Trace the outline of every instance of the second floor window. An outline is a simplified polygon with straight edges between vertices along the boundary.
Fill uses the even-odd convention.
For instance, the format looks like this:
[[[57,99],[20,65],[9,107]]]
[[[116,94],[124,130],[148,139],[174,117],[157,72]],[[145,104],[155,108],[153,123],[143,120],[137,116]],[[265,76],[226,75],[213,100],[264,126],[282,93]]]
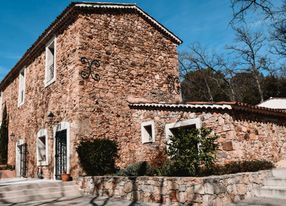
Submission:
[[[55,54],[56,56],[55,49],[55,39],[53,39],[48,45],[47,43],[46,50],[46,60],[45,77],[45,86],[47,86],[53,82],[55,81],[56,74],[55,73]]]
[[[22,69],[19,74],[19,86],[18,101],[18,106],[20,106],[24,103],[25,95],[25,69]]]

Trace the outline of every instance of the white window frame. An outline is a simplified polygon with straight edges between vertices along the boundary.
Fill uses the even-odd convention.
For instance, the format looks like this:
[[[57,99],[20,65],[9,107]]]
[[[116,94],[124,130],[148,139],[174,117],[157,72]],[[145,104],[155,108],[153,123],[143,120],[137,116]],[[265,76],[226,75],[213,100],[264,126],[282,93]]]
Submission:
[[[56,41],[56,37],[54,37],[46,44],[45,51],[45,77],[44,81],[45,87],[46,87],[55,82],[56,80],[56,55],[57,53],[56,44],[57,46]],[[53,63],[54,67],[54,74],[53,78],[49,80],[47,79],[48,77],[48,72],[49,70],[48,65],[49,67],[48,62],[48,51],[49,47],[53,44],[54,44],[54,59]]]
[[[153,120],[149,121],[141,123],[141,140],[143,144],[147,143],[151,143],[155,142],[155,124]],[[150,135],[147,131],[145,127],[147,126],[151,126],[151,131],[152,133],[150,137]]]
[[[170,143],[170,137],[174,136],[173,135],[173,132],[172,134],[171,129],[176,128],[187,126],[196,125],[194,126],[198,129],[202,127],[202,123],[200,118],[196,118],[192,119],[189,119],[181,121],[176,122],[174,123],[170,123],[165,125],[165,132],[167,143]]]
[[[37,166],[44,166],[48,165],[48,138],[47,129],[40,129],[38,133],[37,132],[36,148],[37,164]],[[46,149],[45,151],[46,159],[45,161],[41,161],[39,157],[38,142],[40,137],[45,137],[45,145]]]
[[[18,107],[19,107],[24,104],[25,100],[25,90],[26,74],[26,68],[24,68],[19,72],[18,80],[19,84],[18,87]],[[23,91],[23,99],[21,99],[21,91]],[[23,73],[23,78],[22,76]],[[21,82],[22,81],[24,82]]]

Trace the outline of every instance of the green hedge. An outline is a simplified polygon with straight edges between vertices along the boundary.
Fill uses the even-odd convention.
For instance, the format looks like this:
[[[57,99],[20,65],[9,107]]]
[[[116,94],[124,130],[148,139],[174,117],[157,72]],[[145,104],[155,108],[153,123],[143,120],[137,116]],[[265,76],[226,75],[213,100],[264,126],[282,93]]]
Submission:
[[[160,167],[153,167],[147,162],[140,162],[129,165],[128,167],[119,171],[116,175],[123,176],[169,176],[173,177],[180,176],[195,176],[200,177],[214,175],[219,175],[232,174],[246,172],[255,172],[261,170],[266,170],[274,168],[274,164],[268,161],[264,160],[254,160],[250,161],[240,161],[232,162],[228,164],[220,166],[214,164],[213,167],[209,168],[204,167],[200,169],[200,173],[194,174],[188,172],[189,170],[176,167],[176,165],[171,161],[166,161],[164,165]]]
[[[116,171],[115,161],[117,157],[118,148],[117,143],[113,141],[108,139],[94,139],[96,140],[84,141],[80,142],[79,146],[77,148],[77,152],[79,156],[80,163],[84,171],[85,171],[87,175],[91,176],[111,174],[115,173]]]

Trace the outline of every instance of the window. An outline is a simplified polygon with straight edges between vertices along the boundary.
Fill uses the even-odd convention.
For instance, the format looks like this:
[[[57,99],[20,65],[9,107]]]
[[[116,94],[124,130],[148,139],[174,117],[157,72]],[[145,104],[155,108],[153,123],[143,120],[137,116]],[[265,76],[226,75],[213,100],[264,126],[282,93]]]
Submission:
[[[46,129],[42,129],[38,132],[37,137],[37,165],[47,165],[48,163],[48,142],[47,131]]]
[[[46,60],[45,77],[45,86],[47,86],[54,82],[56,78],[56,63],[55,65],[56,59],[56,48],[55,43],[56,45],[56,39],[53,39],[47,44],[46,49]]]
[[[155,134],[154,121],[149,121],[147,122],[143,122],[141,125],[141,135],[142,143],[146,143],[155,142]]]
[[[18,100],[18,106],[20,106],[24,103],[25,95],[25,69],[22,69],[19,74],[19,85]]]
[[[167,124],[166,123],[165,130],[165,131],[167,142],[169,142],[170,136],[172,136],[180,129],[188,130],[192,128],[201,128],[201,122],[200,118],[196,118],[194,119],[190,119],[173,123]]]

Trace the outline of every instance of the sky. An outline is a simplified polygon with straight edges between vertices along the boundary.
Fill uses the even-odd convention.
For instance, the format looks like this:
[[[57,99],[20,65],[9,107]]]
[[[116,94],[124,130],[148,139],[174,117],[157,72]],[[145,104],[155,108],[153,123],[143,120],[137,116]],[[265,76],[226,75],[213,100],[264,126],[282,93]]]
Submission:
[[[231,42],[234,38],[233,32],[228,23],[231,19],[232,15],[232,11],[230,5],[230,0],[105,0],[102,2],[135,3],[146,12],[174,33],[183,40],[183,44],[178,47],[179,52],[187,50],[190,45],[198,42],[204,46],[214,50],[220,50],[224,48],[227,43]],[[7,0],[2,0],[0,8],[0,79],[2,79],[7,73],[17,62],[21,58],[25,52],[49,25],[64,9],[71,1],[69,0]],[[263,23],[261,20],[258,25]]]

